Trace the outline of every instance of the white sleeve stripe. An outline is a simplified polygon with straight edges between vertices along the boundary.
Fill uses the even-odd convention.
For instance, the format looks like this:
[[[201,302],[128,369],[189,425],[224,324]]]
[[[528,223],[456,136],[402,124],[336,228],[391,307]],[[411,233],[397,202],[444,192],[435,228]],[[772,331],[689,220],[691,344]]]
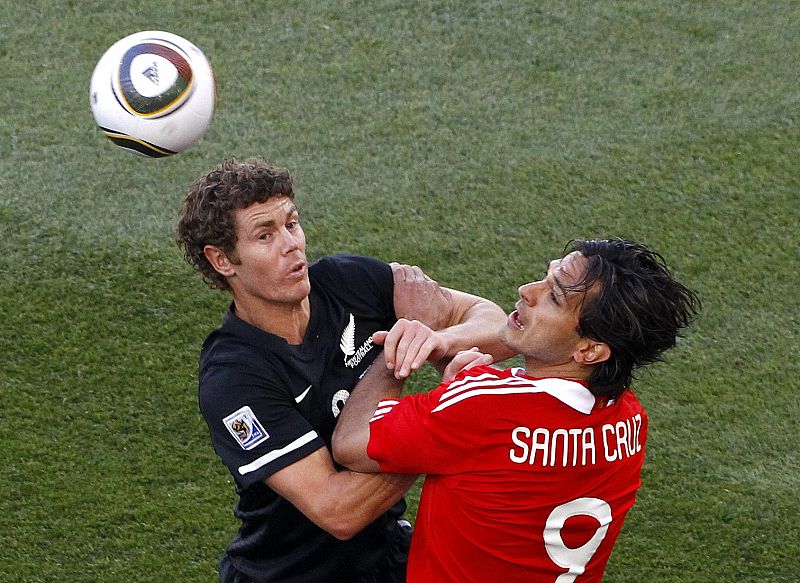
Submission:
[[[513,385],[514,386],[532,386],[533,381],[514,377],[504,378],[498,378],[494,376],[484,377],[475,377],[463,379],[459,386],[455,388],[451,385],[446,392],[440,396],[440,403],[460,393],[474,389],[478,387],[505,386]]]
[[[467,376],[461,379],[454,381],[449,385],[448,389],[448,393],[452,391],[458,391],[463,385],[478,381],[489,379],[495,379],[498,377],[494,374],[488,373],[483,373],[476,376]]]
[[[389,399],[381,401],[377,404],[377,407],[381,407],[399,404],[399,400],[396,400]]]
[[[238,467],[239,475],[244,475],[250,473],[279,458],[284,455],[300,448],[318,437],[318,434],[312,430],[289,444],[280,449],[274,450],[248,464]]]
[[[528,393],[532,394],[545,392],[540,389],[528,386],[529,387],[516,387],[494,388],[486,388],[480,389],[476,388],[472,390],[464,392],[444,402],[442,402],[431,412],[437,412],[468,398],[476,396],[489,394],[493,395],[522,394]]]
[[[383,407],[375,410],[374,415],[383,415],[391,411],[392,411],[393,407]]]
[[[383,418],[385,416],[383,415],[377,415],[375,416],[369,420],[369,423],[373,423],[372,422]]]
[[[510,382],[505,384],[496,382],[482,383],[474,383],[456,394],[450,395],[449,399],[443,394],[439,405],[431,412],[437,412],[468,398],[481,395],[497,395],[546,393],[559,400],[566,405],[584,414],[589,414],[595,405],[595,398],[589,390],[579,383],[563,379],[552,378],[530,381],[523,379],[516,379],[524,382]]]

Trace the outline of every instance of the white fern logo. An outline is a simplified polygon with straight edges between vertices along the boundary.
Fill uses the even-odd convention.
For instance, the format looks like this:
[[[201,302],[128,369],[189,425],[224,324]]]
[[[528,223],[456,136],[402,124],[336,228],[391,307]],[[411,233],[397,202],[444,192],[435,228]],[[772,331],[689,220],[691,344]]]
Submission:
[[[351,312],[350,316],[349,323],[344,330],[341,337],[340,347],[345,356],[345,361],[348,356],[355,354],[355,321]]]
[[[357,350],[355,346],[355,319],[351,312],[349,322],[343,332],[340,343],[340,347],[344,355],[344,363],[347,368],[355,368],[372,348],[374,344],[371,335]]]

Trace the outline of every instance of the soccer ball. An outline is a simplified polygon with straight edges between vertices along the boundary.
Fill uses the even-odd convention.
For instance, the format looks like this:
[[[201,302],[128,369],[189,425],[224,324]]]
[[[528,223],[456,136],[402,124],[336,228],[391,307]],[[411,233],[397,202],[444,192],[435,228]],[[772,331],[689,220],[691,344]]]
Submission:
[[[90,104],[97,125],[114,144],[135,153],[155,158],[173,155],[189,147],[203,136],[212,118],[215,106],[215,85],[211,67],[201,50],[183,37],[163,31],[143,31],[128,36],[114,43],[98,61],[90,81]]]

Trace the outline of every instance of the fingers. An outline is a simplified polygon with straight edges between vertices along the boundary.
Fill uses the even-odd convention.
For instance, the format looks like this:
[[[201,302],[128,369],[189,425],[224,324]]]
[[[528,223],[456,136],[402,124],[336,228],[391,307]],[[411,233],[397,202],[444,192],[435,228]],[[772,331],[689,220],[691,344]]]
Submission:
[[[386,363],[388,368],[395,370],[395,377],[399,379],[408,377],[413,371],[421,367],[429,357],[440,358],[446,353],[446,349],[440,336],[435,332],[420,322],[400,319],[388,333],[384,331],[376,332],[373,336],[373,340],[378,344],[383,344]]]
[[[411,320],[419,320],[432,329],[437,330],[446,327],[453,309],[452,294],[432,279],[419,266],[391,263],[394,286],[393,299],[396,317]]]
[[[459,351],[456,355],[444,370],[442,380],[445,381],[450,381],[461,371],[481,365],[488,365],[493,362],[492,355],[481,353],[476,346],[467,351]]]
[[[445,356],[447,349],[440,335],[420,322],[400,318],[390,331],[377,331],[372,336],[374,343],[384,345],[384,355],[388,369],[395,369],[395,377],[399,379],[407,378],[412,372],[418,369],[428,360],[437,360]],[[473,347],[469,350],[458,352],[444,370],[443,381],[452,380],[459,372],[476,366],[493,364],[492,355],[481,353],[477,347]]]
[[[390,265],[392,269],[393,277],[395,284],[406,283],[433,282],[433,280],[419,267],[415,265],[410,265],[393,262]]]

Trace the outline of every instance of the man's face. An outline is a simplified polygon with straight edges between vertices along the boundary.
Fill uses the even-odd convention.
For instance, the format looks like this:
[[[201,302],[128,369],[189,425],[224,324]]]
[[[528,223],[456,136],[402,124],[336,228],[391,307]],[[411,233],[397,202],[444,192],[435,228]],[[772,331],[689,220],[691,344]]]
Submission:
[[[501,332],[501,338],[506,345],[526,357],[526,367],[549,368],[573,365],[573,354],[579,347],[581,340],[578,330],[580,306],[585,294],[580,291],[568,292],[567,288],[579,282],[585,272],[587,259],[576,250],[559,260],[551,261],[544,279],[525,284],[519,288],[520,299]]]
[[[236,300],[241,301],[245,296],[278,303],[296,303],[308,296],[310,289],[305,251],[306,244],[297,209],[293,201],[286,197],[278,197],[235,211],[236,235],[236,247],[230,258],[235,275],[229,278]]]

